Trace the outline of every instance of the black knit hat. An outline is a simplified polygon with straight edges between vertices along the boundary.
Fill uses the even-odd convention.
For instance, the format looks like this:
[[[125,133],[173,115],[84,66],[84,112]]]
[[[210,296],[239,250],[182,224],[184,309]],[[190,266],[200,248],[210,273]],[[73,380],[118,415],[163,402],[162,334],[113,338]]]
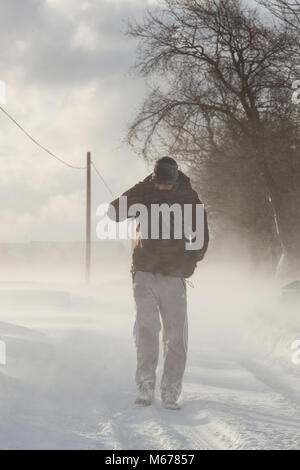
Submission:
[[[178,177],[178,168],[177,164],[175,160],[169,157],[164,157],[158,160],[157,159],[152,175],[152,181],[157,184],[174,185],[177,183]]]

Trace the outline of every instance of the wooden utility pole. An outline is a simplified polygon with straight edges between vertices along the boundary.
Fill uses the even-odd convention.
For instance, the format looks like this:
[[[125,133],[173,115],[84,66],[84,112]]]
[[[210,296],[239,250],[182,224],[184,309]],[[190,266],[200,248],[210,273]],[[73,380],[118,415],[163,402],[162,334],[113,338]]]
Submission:
[[[87,183],[86,206],[86,282],[89,283],[90,281],[91,256],[91,154],[89,151],[87,154]]]

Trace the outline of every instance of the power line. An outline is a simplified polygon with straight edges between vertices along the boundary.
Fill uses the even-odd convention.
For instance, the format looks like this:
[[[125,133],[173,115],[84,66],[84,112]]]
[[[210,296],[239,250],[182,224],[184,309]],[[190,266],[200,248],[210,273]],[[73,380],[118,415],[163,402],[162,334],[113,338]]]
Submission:
[[[27,132],[2,106],[0,106],[0,110],[23,132],[32,142],[44,151],[61,163],[70,168],[78,170],[86,170],[87,166],[82,167],[76,166],[73,165],[64,160],[53,153],[45,147],[42,145]],[[97,168],[94,162],[92,161],[91,163],[96,173],[106,188],[112,196],[114,198],[116,197],[115,196],[113,192],[98,169]]]
[[[86,170],[86,166],[84,167],[75,166],[71,164],[57,156],[49,150],[42,145],[27,132],[2,106],[0,106],[0,110],[21,130],[32,142],[44,151],[64,165],[73,169],[80,170]]]
[[[106,182],[98,169],[93,161],[91,161],[91,167],[92,165],[97,175],[104,185],[114,199],[117,197],[115,195],[109,186]],[[126,251],[126,254],[128,251],[128,247],[125,243],[124,240],[120,240],[122,248]]]
[[[27,132],[6,110],[0,105],[0,110],[38,147],[55,159],[64,165],[70,168],[78,170],[87,170],[87,206],[86,233],[86,276],[87,282],[89,282],[90,274],[91,252],[91,167],[92,165],[97,175],[100,179],[113,198],[115,198],[113,192],[94,163],[91,159],[91,155],[88,151],[87,158],[87,165],[83,167],[75,166],[69,163],[56,155],[42,145]]]
[[[101,180],[102,182],[105,186],[113,198],[115,198],[115,196],[113,192],[109,186],[104,179],[100,172],[97,168],[94,162],[92,161],[91,163],[94,168],[95,171],[98,176]]]

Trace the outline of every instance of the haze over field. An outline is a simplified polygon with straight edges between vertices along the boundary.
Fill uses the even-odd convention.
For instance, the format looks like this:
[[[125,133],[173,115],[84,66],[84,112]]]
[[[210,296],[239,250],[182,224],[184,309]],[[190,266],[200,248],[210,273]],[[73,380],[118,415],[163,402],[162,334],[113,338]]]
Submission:
[[[1,400],[0,449],[24,448],[99,449],[300,449],[300,396],[299,365],[292,362],[292,344],[300,335],[298,306],[288,306],[280,301],[279,285],[251,278],[241,266],[218,265],[205,261],[192,280],[195,287],[188,287],[189,306],[189,356],[182,399],[182,409],[174,414],[162,409],[158,392],[154,406],[147,409],[136,408],[133,403],[135,395],[134,375],[135,371],[135,353],[132,335],[134,308],[131,292],[131,278],[128,270],[130,251],[121,250],[117,258],[109,247],[106,253],[99,252],[91,286],[86,287],[79,275],[80,260],[74,260],[72,277],[69,269],[55,271],[55,264],[59,266],[58,258],[44,273],[33,264],[30,276],[4,282],[3,271],[0,293],[1,317],[1,340],[6,342],[8,364],[0,366],[0,394]]]

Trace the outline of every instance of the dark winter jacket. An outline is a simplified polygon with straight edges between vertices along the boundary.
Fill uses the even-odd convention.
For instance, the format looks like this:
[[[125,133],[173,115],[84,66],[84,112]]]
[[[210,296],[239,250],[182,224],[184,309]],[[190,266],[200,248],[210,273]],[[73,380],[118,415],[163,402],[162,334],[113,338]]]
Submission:
[[[143,238],[140,232],[134,247],[132,265],[132,272],[139,271],[156,273],[185,278],[190,277],[194,272],[197,262],[202,260],[207,250],[209,239],[209,235],[206,211],[205,212],[204,235],[204,246],[199,250],[187,250],[186,247],[187,240],[184,235],[181,239],[176,239],[171,235],[171,239],[161,239],[162,231],[160,226],[159,239]],[[134,204],[142,204],[147,207],[149,215],[148,227],[151,235],[151,204],[162,204],[166,203],[170,206],[174,204],[178,204],[183,208],[184,204],[191,204],[194,210],[196,205],[201,203],[197,194],[191,187],[190,179],[180,171],[177,185],[170,191],[165,191],[157,190],[152,182],[151,175],[123,194],[123,196],[127,196],[127,208]],[[119,212],[119,198],[111,203],[116,212],[110,210],[108,214],[112,219],[118,222],[125,220],[126,216],[122,218]]]

